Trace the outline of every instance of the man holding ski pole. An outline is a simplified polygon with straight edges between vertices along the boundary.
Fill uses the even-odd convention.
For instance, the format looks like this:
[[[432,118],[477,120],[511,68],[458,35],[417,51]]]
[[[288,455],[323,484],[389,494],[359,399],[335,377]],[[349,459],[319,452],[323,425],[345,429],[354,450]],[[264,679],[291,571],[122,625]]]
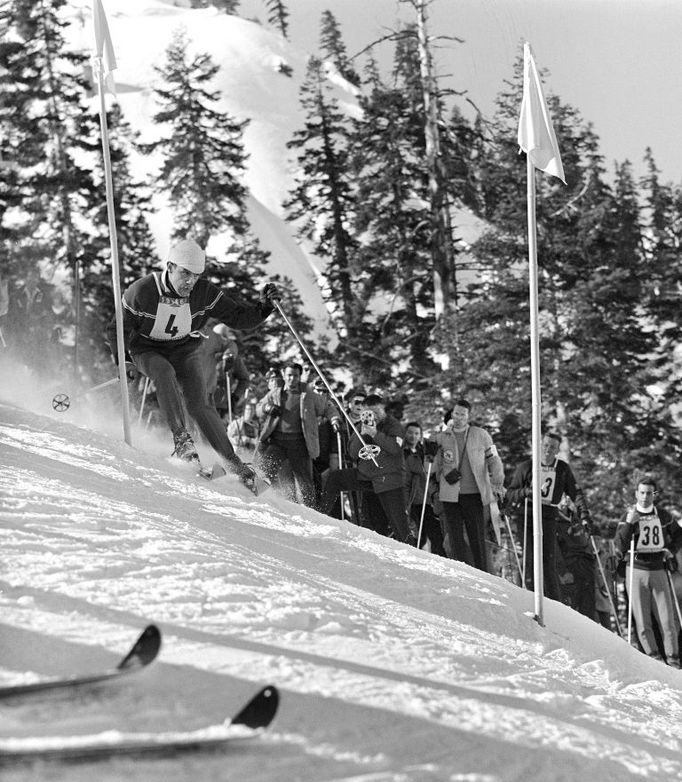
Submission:
[[[212,317],[234,329],[252,329],[261,324],[274,309],[273,304],[279,297],[278,288],[272,283],[265,284],[259,302],[252,304],[235,298],[201,276],[205,269],[205,253],[193,239],[186,239],[172,245],[164,272],[154,272],[134,282],[123,294],[123,328],[126,354],[137,369],[154,382],[159,406],[174,437],[174,455],[185,461],[198,463],[198,455],[192,438],[187,430],[183,400],[189,413],[208,442],[247,487],[256,492],[255,472],[236,456],[216,408],[209,402],[201,359],[199,330]],[[116,362],[116,324],[114,319],[108,329],[107,336]]]

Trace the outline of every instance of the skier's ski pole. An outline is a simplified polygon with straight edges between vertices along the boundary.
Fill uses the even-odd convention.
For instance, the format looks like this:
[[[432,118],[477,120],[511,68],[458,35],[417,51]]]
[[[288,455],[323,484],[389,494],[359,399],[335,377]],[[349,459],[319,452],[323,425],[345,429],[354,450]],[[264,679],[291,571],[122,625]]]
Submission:
[[[601,578],[607,593],[611,609],[619,636],[622,638],[623,636],[622,630],[613,598],[611,591],[606,578],[605,573],[593,535],[589,536],[596,559]]]
[[[142,398],[140,406],[139,414],[138,419],[138,425],[141,425],[145,404],[150,382],[150,378],[145,376],[145,381],[144,385]]]
[[[343,469],[342,443],[341,439],[341,435],[339,431],[336,432],[337,445],[338,457],[339,469]],[[344,492],[340,492],[339,494],[341,514],[341,520],[345,520],[345,497]]]
[[[55,410],[59,412],[62,412],[69,409],[71,403],[71,399],[68,394],[62,393],[57,393],[52,400],[52,405]],[[75,399],[88,394],[112,385],[119,382],[119,377],[116,377],[87,389],[75,397]]]
[[[508,534],[510,538],[516,562],[520,577],[523,583],[522,585],[525,586],[524,575],[518,552],[516,546],[516,544],[510,522],[506,512],[504,512],[500,515],[504,518],[507,529]]]
[[[377,446],[373,444],[370,446],[364,440],[340,401],[327,381],[319,367],[299,336],[296,330],[284,312],[281,306],[277,300],[273,300],[272,303],[282,317],[292,334],[299,344],[315,371],[323,382],[341,413],[343,414],[352,430],[359,440],[362,446],[360,454],[360,458],[371,460],[377,468],[379,466],[375,458],[379,451]]]
[[[673,601],[675,606],[678,620],[682,629],[682,614],[679,601],[676,592],[674,588],[672,577],[670,573],[666,567],[666,573]]]
[[[633,608],[632,610],[634,595],[633,596],[634,573],[634,537],[631,539],[629,557],[630,569],[628,591],[628,635],[627,639],[629,644],[631,643],[632,633],[632,618]]]
[[[526,563],[527,559],[526,555],[527,549],[527,542],[528,520],[528,497],[524,497],[524,521],[523,544],[523,568],[522,575],[523,585],[525,588],[526,582]]]
[[[433,462],[429,461],[428,465],[424,495],[421,512],[419,530],[417,540],[417,549],[421,549],[421,539],[425,514],[425,510],[427,502],[428,491],[431,471],[432,469],[432,463]]]
[[[227,371],[225,374],[226,386],[226,390],[228,413],[228,422],[231,423],[232,421],[232,411],[231,388],[231,384],[229,374]]]

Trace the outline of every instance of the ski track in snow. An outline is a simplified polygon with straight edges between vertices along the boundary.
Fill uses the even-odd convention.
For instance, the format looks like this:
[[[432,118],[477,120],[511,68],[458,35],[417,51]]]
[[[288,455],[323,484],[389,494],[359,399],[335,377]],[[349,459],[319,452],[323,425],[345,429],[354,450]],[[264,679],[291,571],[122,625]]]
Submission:
[[[545,630],[529,619],[533,596],[504,581],[394,543],[286,502],[272,491],[260,498],[244,497],[233,478],[206,484],[160,459],[131,451],[96,434],[47,420],[35,425],[29,415],[1,407],[5,422],[0,425],[0,536],[4,553],[0,584],[1,625],[78,645],[125,651],[136,627],[154,620],[165,632],[160,665],[254,683],[275,682],[289,693],[331,700],[427,723],[472,738],[594,762],[640,777],[682,779],[680,748],[682,709],[679,684],[629,676],[621,657],[651,675],[659,668],[599,627],[563,607],[548,603]],[[370,743],[357,749],[275,726],[262,740],[269,753],[279,746],[330,765],[325,780],[337,765],[356,768],[346,779],[514,779],[499,773],[452,774],[438,763],[397,765],[392,759],[401,741],[382,752]],[[54,733],[54,723],[27,726],[16,714],[36,715],[35,706],[0,716],[0,735],[16,735],[20,729]],[[170,730],[179,721],[201,726],[202,711],[185,703],[160,720]],[[58,672],[22,669],[15,664],[0,671],[1,682],[28,681]],[[79,732],[78,722],[58,709],[62,722]],[[98,725],[113,717],[86,712]],[[606,663],[616,647],[615,667]],[[394,776],[380,767],[394,764]],[[148,710],[151,697],[140,695]],[[129,706],[120,711],[129,720]]]

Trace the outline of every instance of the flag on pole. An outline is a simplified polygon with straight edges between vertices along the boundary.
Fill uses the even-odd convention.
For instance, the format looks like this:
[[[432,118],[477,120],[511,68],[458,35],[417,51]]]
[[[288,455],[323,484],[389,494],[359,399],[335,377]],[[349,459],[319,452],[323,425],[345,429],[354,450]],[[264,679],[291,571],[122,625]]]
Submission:
[[[116,95],[116,90],[113,73],[117,66],[113,45],[110,34],[106,16],[101,0],[93,0],[93,20],[95,39],[95,52],[94,56],[98,61],[98,67],[103,70],[105,87],[111,94]]]
[[[521,149],[526,152],[535,167],[562,180],[566,184],[560,153],[538,73],[530,45],[527,41],[524,45],[524,85],[518,132],[518,143]]]

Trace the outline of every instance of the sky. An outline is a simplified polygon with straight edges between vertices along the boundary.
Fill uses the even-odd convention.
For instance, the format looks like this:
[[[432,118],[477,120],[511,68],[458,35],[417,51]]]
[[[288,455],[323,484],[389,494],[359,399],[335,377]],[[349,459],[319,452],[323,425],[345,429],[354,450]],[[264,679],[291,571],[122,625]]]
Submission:
[[[271,490],[256,499],[230,476],[210,483],[195,478],[190,467],[170,462],[170,435],[165,431],[133,429],[133,449],[124,444],[112,388],[79,398],[71,384],[33,376],[0,360],[3,383],[0,390],[0,685],[99,670],[116,664],[145,626],[155,622],[164,636],[159,659],[147,670],[116,685],[70,696],[3,702],[0,711],[0,765],[3,782],[91,782],[222,782],[229,779],[257,782],[538,782],[682,780],[682,680],[680,672],[642,655],[615,634],[559,603],[544,601],[544,627],[533,619],[533,594],[505,580],[404,545],[288,502]],[[267,734],[225,754],[201,754],[162,759],[115,759],[100,763],[23,765],[2,763],[2,750],[46,737],[98,735],[105,731],[148,732],[201,728],[221,722],[264,684],[275,684],[282,692],[279,713]],[[51,410],[55,392],[69,392],[73,404],[64,414]],[[200,444],[203,460],[212,456]]]
[[[468,95],[484,114],[491,115],[495,96],[513,73],[513,64],[523,39],[531,42],[538,66],[548,70],[546,89],[578,109],[584,119],[594,124],[609,173],[615,161],[630,160],[639,176],[645,171],[642,161],[646,147],[650,146],[665,181],[682,183],[682,146],[678,140],[682,121],[682,85],[679,34],[682,29],[682,4],[675,0],[432,0],[430,8],[430,34],[464,38],[464,44],[443,41],[437,56],[437,65],[441,74],[451,74],[453,88],[468,90]],[[289,4],[291,41],[299,47],[315,50],[319,41],[320,16],[324,9],[332,10],[341,27],[349,54],[355,54],[394,28],[396,18],[410,19],[409,6],[396,0],[292,0]],[[264,17],[262,0],[241,0],[240,9]],[[383,43],[384,57],[391,57],[392,43]]]

